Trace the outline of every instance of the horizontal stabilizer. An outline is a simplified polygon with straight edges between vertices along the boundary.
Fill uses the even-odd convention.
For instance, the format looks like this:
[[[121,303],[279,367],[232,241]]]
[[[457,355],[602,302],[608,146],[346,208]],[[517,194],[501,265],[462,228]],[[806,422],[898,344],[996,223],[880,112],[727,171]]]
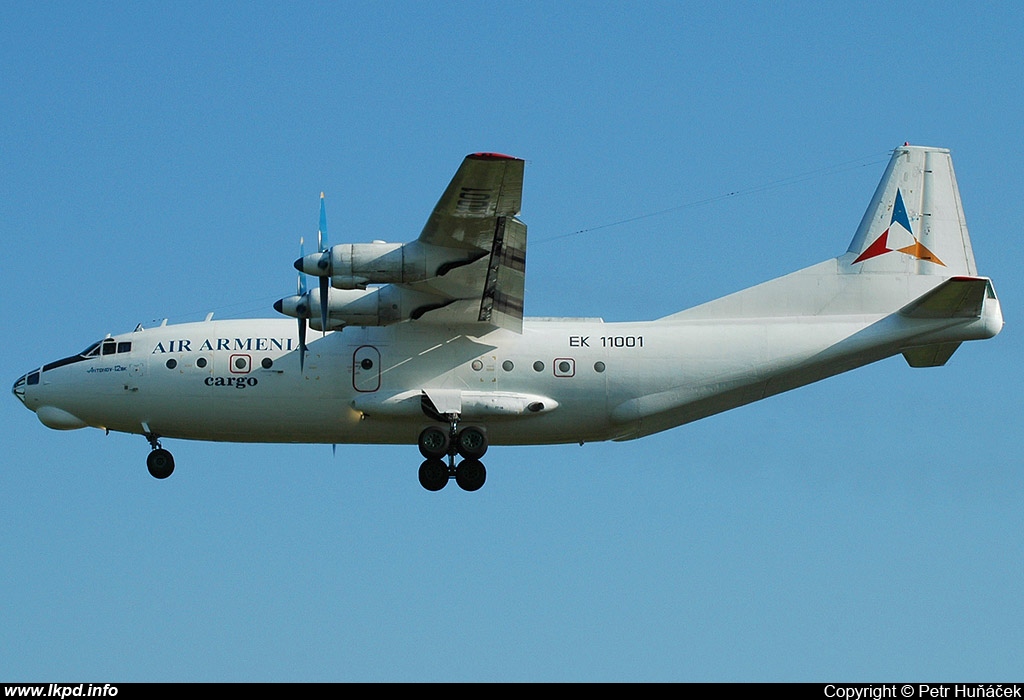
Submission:
[[[908,349],[902,353],[909,366],[916,368],[941,366],[945,364],[960,345],[959,341],[949,343],[941,343]]]
[[[987,278],[973,277],[953,277],[901,309],[900,313],[906,317],[923,319],[962,318],[977,318],[981,316],[986,295],[990,293],[990,282]]]

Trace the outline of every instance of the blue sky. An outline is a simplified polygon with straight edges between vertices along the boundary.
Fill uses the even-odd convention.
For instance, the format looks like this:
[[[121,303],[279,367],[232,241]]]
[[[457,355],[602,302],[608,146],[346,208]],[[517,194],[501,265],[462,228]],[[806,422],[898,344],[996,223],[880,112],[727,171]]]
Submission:
[[[0,259],[6,380],[139,323],[273,315],[271,303],[294,289],[298,238],[315,232],[319,192],[326,191],[331,241],[412,240],[464,155],[487,149],[527,159],[522,219],[530,226],[526,314],[652,319],[842,253],[847,247],[893,147],[904,142],[951,147],[979,269],[994,279],[1008,325],[998,339],[963,346],[945,368],[912,371],[900,357],[678,429],[629,443],[492,449],[483,490],[427,493],[416,482],[416,447],[242,445],[173,441],[178,470],[164,483],[147,475],[143,438],[93,431],[53,432],[11,398],[3,404],[0,537],[0,680],[185,681],[643,681],[1012,680],[1024,655],[1020,336],[1021,280],[1021,51],[1024,11],[1014,3],[717,3],[713,7],[680,3],[183,3],[19,3],[6,9],[0,33],[0,223],[7,253]]]

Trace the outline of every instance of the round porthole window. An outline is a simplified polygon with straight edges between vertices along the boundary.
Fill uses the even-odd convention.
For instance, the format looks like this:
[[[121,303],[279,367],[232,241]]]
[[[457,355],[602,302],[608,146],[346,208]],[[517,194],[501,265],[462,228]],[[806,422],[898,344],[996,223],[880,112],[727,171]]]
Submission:
[[[373,368],[374,364],[372,360],[368,358],[364,358],[360,363],[361,368],[364,370],[369,370]]]
[[[503,362],[502,366],[503,370],[508,371],[512,371],[514,368],[514,364],[511,360],[507,360]]]
[[[599,373],[603,373],[606,368],[605,363],[601,361],[597,361],[594,365],[594,370]]]
[[[483,363],[479,359],[472,361],[471,366],[474,371],[481,371],[483,367]]]
[[[200,357],[196,359],[196,366],[199,368],[204,368],[207,366],[207,362],[206,358]]]
[[[166,361],[166,367],[169,369],[175,369],[177,365],[177,361],[175,359],[171,358]]]
[[[265,369],[270,369],[273,365],[273,360],[270,358],[264,358],[261,362],[261,366]]]
[[[542,372],[544,369],[544,364],[543,362],[538,360],[533,363],[533,369],[537,372]]]
[[[556,358],[553,362],[554,377],[573,377],[575,374],[575,361],[571,358]]]

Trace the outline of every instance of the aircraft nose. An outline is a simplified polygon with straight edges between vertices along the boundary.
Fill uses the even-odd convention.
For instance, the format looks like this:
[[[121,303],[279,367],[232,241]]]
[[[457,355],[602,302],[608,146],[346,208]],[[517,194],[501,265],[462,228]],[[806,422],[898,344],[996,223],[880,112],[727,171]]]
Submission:
[[[39,381],[40,370],[27,373],[18,379],[14,384],[12,388],[12,392],[24,405],[26,401],[25,394],[27,387],[37,385]]]

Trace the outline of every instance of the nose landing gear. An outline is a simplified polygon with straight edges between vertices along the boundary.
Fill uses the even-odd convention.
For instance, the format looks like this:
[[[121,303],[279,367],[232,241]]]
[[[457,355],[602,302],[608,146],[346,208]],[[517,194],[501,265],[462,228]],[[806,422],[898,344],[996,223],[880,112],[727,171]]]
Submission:
[[[170,476],[174,469],[174,460],[172,454],[167,450],[162,448],[159,441],[159,437],[156,434],[150,433],[145,435],[151,446],[151,451],[147,458],[147,467],[150,474],[155,478],[160,479],[164,479]]]
[[[481,427],[468,426],[460,430],[458,426],[459,418],[458,414],[450,414],[448,418],[450,422],[448,432],[439,426],[433,425],[427,427],[419,434],[418,447],[425,459],[420,466],[418,474],[421,485],[429,491],[438,491],[454,478],[459,487],[467,491],[475,491],[482,487],[486,479],[486,470],[480,459],[486,452],[488,445],[486,433]],[[464,458],[457,466],[455,461],[456,454]],[[442,459],[447,456],[447,465]]]

